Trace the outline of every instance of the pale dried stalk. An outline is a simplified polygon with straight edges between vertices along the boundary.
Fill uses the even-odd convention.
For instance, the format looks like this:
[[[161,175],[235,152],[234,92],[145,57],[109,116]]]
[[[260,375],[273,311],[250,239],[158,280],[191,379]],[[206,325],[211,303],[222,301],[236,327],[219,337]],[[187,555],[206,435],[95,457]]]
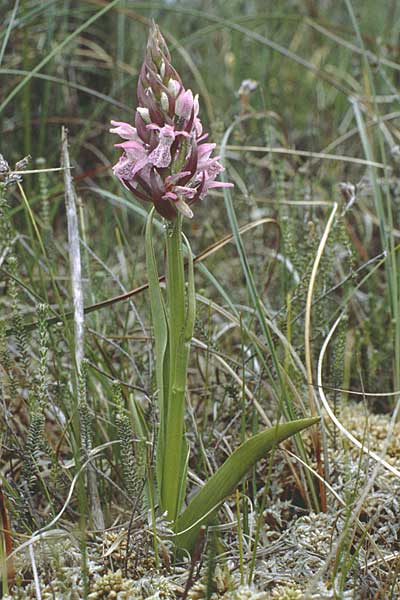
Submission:
[[[343,315],[340,315],[331,328],[325,340],[321,349],[318,361],[318,369],[317,373],[318,389],[321,401],[330,419],[339,430],[352,444],[387,470],[397,477],[400,477],[400,470],[388,462],[383,457],[384,453],[381,455],[371,450],[359,440],[349,431],[345,427],[336,416],[330,406],[324,391],[323,382],[322,370],[324,358],[329,344],[332,337]],[[396,414],[399,409],[399,399],[396,405]]]
[[[319,408],[316,404],[313,387],[312,353],[311,344],[311,314],[313,299],[313,294],[319,266],[335,217],[339,204],[335,203],[320,241],[311,274],[309,283],[306,303],[305,322],[305,359],[311,416],[315,416],[319,413]],[[319,474],[322,478],[324,469],[321,458],[321,433],[319,429],[311,434],[316,457],[317,467]],[[321,510],[326,513],[326,490],[320,479],[319,483],[321,503]],[[328,462],[325,448],[326,444],[324,448],[325,460],[325,472],[328,472]]]
[[[314,261],[307,294],[305,321],[305,357],[309,397],[310,406],[312,417],[318,414],[313,391],[312,351],[311,350],[311,312],[313,300],[313,294],[319,266],[326,243],[337,211],[338,206],[335,202],[324,232],[319,244],[316,257]]]
[[[62,147],[61,158],[64,169],[65,198],[68,232],[68,244],[74,312],[75,357],[78,380],[81,373],[82,361],[84,357],[84,306],[82,285],[79,229],[76,205],[76,196],[71,173],[71,167],[68,146],[68,133],[66,128],[62,126],[61,141]],[[93,520],[94,527],[98,530],[103,530],[105,526],[98,490],[96,472],[94,466],[89,462],[87,468],[87,481],[90,513]],[[90,449],[85,434],[86,426],[80,421],[81,442],[85,458],[89,457]],[[79,387],[79,380],[76,385]]]

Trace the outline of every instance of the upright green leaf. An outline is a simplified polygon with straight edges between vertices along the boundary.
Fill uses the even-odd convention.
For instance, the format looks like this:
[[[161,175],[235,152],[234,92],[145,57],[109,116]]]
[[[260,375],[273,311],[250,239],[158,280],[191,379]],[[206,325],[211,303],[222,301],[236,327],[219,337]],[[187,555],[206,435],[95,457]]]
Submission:
[[[146,259],[149,286],[150,302],[155,343],[155,367],[158,392],[157,396],[160,410],[160,428],[158,440],[157,459],[157,472],[159,485],[162,475],[163,467],[162,463],[164,454],[165,434],[163,430],[166,420],[166,413],[167,409],[166,405],[168,396],[167,383],[165,376],[165,364],[166,352],[168,344],[168,328],[165,304],[162,295],[154,251],[152,235],[153,221],[155,211],[154,207],[150,212],[147,219],[145,237]]]
[[[184,264],[182,242],[182,218],[179,214],[174,222],[169,226],[166,233],[167,265],[167,313],[169,337],[168,353],[169,357],[169,376],[168,399],[166,414],[164,454],[162,481],[160,496],[162,510],[167,511],[169,520],[175,521],[181,507],[180,500],[183,496],[182,491],[186,486],[187,452],[187,444],[185,438],[184,421],[185,399],[187,380],[187,372],[191,338],[191,333],[187,331],[188,324],[194,324],[194,285],[190,281],[190,267],[189,272],[188,310],[186,310],[186,293]]]

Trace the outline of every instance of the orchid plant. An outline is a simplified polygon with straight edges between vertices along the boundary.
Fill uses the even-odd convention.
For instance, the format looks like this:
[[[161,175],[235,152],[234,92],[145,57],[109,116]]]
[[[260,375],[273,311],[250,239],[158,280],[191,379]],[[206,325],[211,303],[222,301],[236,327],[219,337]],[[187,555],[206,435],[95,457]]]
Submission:
[[[188,242],[182,231],[182,219],[193,217],[192,205],[206,197],[210,189],[233,185],[215,179],[224,169],[217,156],[212,156],[216,145],[206,141],[208,136],[203,130],[199,115],[199,99],[190,89],[185,89],[178,74],[172,65],[169,51],[158,27],[154,23],[150,31],[145,57],[140,73],[137,88],[138,107],[136,111],[134,125],[119,121],[112,121],[111,132],[120,136],[124,141],[115,145],[123,151],[112,171],[127,189],[139,199],[153,204],[148,216],[146,228],[146,256],[155,346],[155,367],[159,421],[156,454],[156,474],[159,506],[174,526],[176,546],[193,551],[201,526],[207,524],[224,499],[232,492],[251,466],[282,440],[315,423],[319,419],[303,419],[277,425],[254,436],[239,447],[201,489],[185,509],[181,510],[185,501],[189,450],[185,435],[184,418],[188,362],[195,320],[195,294],[192,253]],[[166,294],[161,290],[153,245],[153,223],[155,210],[164,218],[166,255]],[[187,258],[187,270],[185,273],[184,254]]]

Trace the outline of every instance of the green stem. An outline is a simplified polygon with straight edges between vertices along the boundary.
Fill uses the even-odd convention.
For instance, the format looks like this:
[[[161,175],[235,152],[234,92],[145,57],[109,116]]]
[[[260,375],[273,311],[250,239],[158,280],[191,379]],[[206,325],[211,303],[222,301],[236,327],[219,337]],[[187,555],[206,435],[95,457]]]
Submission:
[[[155,342],[157,391],[160,419],[157,448],[157,478],[161,510],[167,513],[169,520],[175,521],[180,510],[186,489],[188,446],[185,438],[184,421],[185,399],[188,362],[195,317],[195,298],[193,264],[193,258],[189,244],[182,233],[182,219],[181,215],[172,223],[168,223],[166,230],[166,242],[167,264],[166,274],[167,306],[165,305],[159,281],[152,238],[152,232],[154,208],[149,214],[146,227],[146,255],[149,283],[150,301]],[[182,240],[187,247],[188,265],[188,283],[186,291]]]
[[[191,336],[187,335],[186,321],[188,316],[185,309],[185,288],[184,265],[182,249],[182,217],[180,216],[168,227],[166,236],[167,260],[167,291],[169,338],[169,377],[167,409],[164,413],[166,419],[164,447],[164,467],[161,500],[163,509],[167,511],[169,520],[174,521],[180,509],[180,501],[182,497],[182,490],[185,486],[187,448],[184,431],[184,414],[187,371]]]
[[[162,294],[154,251],[152,234],[155,209],[153,208],[150,212],[147,219],[145,240],[146,248],[146,260],[149,284],[149,295],[155,343],[155,371],[157,386],[157,399],[159,408],[160,422],[157,447],[156,474],[161,503],[162,505],[162,485],[164,470],[164,448],[168,393],[168,363],[167,358],[168,336],[168,327],[166,310]]]

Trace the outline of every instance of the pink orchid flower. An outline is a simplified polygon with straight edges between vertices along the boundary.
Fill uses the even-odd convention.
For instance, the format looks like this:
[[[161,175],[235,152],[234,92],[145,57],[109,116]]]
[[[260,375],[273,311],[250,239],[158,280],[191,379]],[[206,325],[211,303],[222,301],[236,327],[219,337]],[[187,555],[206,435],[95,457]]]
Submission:
[[[118,135],[126,141],[115,145],[123,150],[123,154],[113,169],[114,174],[132,193],[142,200],[152,202],[160,214],[170,220],[175,219],[178,211],[188,218],[194,216],[190,205],[205,197],[210,189],[224,187],[232,187],[231,183],[216,181],[216,177],[225,170],[217,157],[211,157],[216,144],[204,143],[206,139],[199,116],[199,99],[190,89],[185,90],[179,76],[172,66],[169,51],[158,27],[154,25],[150,32],[144,63],[141,69],[137,89],[139,105],[136,111],[135,126],[121,121],[111,121],[112,127],[110,132]]]

